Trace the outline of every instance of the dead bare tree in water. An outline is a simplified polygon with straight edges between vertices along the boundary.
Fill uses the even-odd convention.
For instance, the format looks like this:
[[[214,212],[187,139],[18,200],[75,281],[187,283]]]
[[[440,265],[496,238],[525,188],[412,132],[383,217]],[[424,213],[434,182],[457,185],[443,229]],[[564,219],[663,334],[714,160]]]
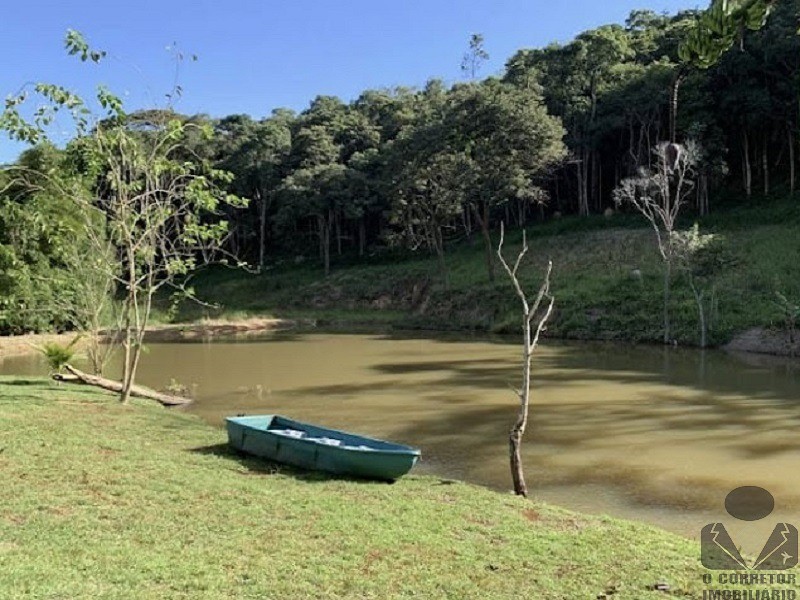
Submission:
[[[517,392],[520,402],[518,415],[509,435],[510,462],[514,491],[518,495],[527,497],[527,487],[524,478],[521,455],[521,442],[527,426],[530,398],[531,360],[545,325],[551,315],[554,304],[554,298],[550,292],[550,277],[552,270],[552,261],[548,261],[546,272],[535,298],[531,304],[521,285],[517,274],[523,258],[529,249],[524,231],[522,245],[512,268],[508,263],[502,253],[504,240],[504,227],[501,222],[501,231],[497,254],[502,265],[509,276],[523,307],[523,376],[522,386]]]

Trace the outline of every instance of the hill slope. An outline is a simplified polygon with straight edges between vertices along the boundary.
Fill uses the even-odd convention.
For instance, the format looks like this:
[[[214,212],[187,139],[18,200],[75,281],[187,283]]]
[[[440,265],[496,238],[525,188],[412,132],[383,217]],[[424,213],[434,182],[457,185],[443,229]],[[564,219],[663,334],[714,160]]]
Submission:
[[[201,274],[196,286],[200,296],[221,306],[215,310],[184,305],[178,317],[182,320],[205,316],[245,316],[267,314],[280,317],[314,317],[328,323],[390,325],[403,328],[462,329],[502,332],[518,332],[519,304],[504,273],[499,269],[495,283],[488,282],[482,241],[476,238],[448,248],[449,288],[444,285],[434,259],[424,255],[375,257],[353,265],[345,256],[327,279],[308,259],[299,264],[290,259],[258,276],[226,269]],[[526,285],[533,290],[549,257],[554,261],[553,289],[557,308],[548,335],[578,338],[660,341],[662,334],[662,272],[653,232],[634,216],[616,215],[612,217],[572,218],[531,226],[529,234],[530,251],[521,270]],[[723,256],[721,265],[702,283],[710,323],[709,340],[712,345],[728,342],[736,334],[755,327],[783,327],[783,318],[776,291],[800,304],[800,204],[788,199],[765,207],[739,208],[718,213],[699,222],[702,233],[713,233]],[[674,279],[672,304],[673,336],[678,344],[697,345],[699,338],[697,307],[685,276],[678,274]],[[511,256],[520,248],[521,232],[510,233],[506,251]]]

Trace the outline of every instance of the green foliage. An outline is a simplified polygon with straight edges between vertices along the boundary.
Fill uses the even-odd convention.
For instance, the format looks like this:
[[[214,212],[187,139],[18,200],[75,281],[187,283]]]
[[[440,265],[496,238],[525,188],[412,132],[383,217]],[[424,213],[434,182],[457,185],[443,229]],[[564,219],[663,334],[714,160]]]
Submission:
[[[476,33],[471,35],[469,43],[469,48],[462,58],[461,67],[462,73],[467,77],[471,79],[475,78],[482,64],[490,58],[489,54],[484,47],[484,40],[483,35]]]
[[[43,344],[38,349],[46,360],[50,369],[51,373],[58,373],[62,371],[65,365],[72,361],[76,353],[76,345],[83,336],[79,335],[74,337],[72,341],[65,345],[57,342],[48,342]]]
[[[775,303],[782,321],[787,330],[794,332],[796,328],[798,319],[800,319],[800,303],[793,301],[786,297],[783,293],[776,291],[775,293],[776,299]]]
[[[471,330],[518,334],[519,319],[512,289],[485,281],[483,252],[479,244],[463,241],[448,248],[449,290],[441,284],[435,259],[417,255],[390,254],[344,265],[323,282],[318,265],[285,260],[260,277],[224,270],[205,271],[195,280],[198,295],[219,305],[212,309],[184,303],[177,317],[178,321],[200,318],[240,318],[267,314],[278,317],[315,319],[319,324],[367,325],[444,330]],[[652,231],[642,219],[617,215],[610,219],[569,217],[529,229],[530,255],[521,268],[523,285],[536,287],[548,256],[554,259],[552,290],[558,303],[547,333],[555,337],[658,341],[663,331],[661,258],[652,240]],[[729,342],[734,335],[753,327],[783,327],[783,320],[777,308],[775,290],[779,288],[787,298],[800,298],[796,259],[800,250],[800,214],[792,198],[765,206],[744,208],[728,213],[721,212],[698,221],[700,236],[711,236],[711,240],[695,258],[693,277],[705,292],[709,345]],[[676,273],[671,301],[671,330],[679,345],[698,344],[698,310],[688,279],[690,274],[682,269]],[[508,254],[518,249],[521,233],[517,230],[507,232]],[[680,223],[681,230],[692,229],[692,219]]]
[[[67,301],[80,295],[83,277],[71,267],[81,264],[72,260],[79,255],[82,262],[89,253],[81,211],[72,199],[88,195],[86,181],[73,174],[69,154],[48,144],[42,144],[23,153],[15,167],[0,173],[0,315],[0,333],[20,333],[45,329],[68,329],[78,325],[76,317],[64,308]]]
[[[729,202],[763,204],[764,198],[795,186],[797,159],[800,36],[795,35],[800,1],[714,0],[708,12],[686,11],[673,15],[634,10],[624,24],[605,25],[580,33],[572,41],[514,53],[501,76],[448,86],[434,79],[419,89],[366,90],[352,103],[328,96],[316,97],[302,113],[279,109],[260,121],[238,114],[215,120],[203,115],[183,116],[169,108],[126,113],[119,98],[101,86],[94,95],[101,113],[93,117],[82,100],[63,87],[42,83],[7,98],[0,126],[14,138],[42,144],[57,111],[71,115],[79,133],[58,160],[48,164],[47,177],[19,185],[20,171],[0,178],[0,331],[74,327],[76,321],[53,303],[71,288],[57,249],[66,239],[87,239],[71,217],[57,225],[56,215],[69,212],[55,196],[107,197],[118,192],[149,199],[144,173],[188,183],[175,192],[188,201],[186,223],[175,236],[188,251],[163,263],[160,277],[185,277],[206,258],[210,246],[224,246],[224,252],[268,271],[278,262],[319,260],[327,273],[343,266],[420,247],[443,257],[462,239],[482,238],[489,245],[498,223],[535,230],[550,216],[598,213],[613,207],[612,191],[618,182],[651,165],[650,148],[668,136],[673,91],[679,91],[676,130],[678,140],[696,139],[704,151],[698,160],[697,197],[691,198],[692,219]],[[699,33],[708,18],[710,34],[729,44],[733,30],[740,48],[720,54],[706,70],[690,69],[685,49]],[[72,30],[64,41],[68,52],[84,62],[100,62],[105,55]],[[113,174],[113,144],[139,174],[121,183]],[[481,35],[470,38],[468,68],[472,76],[487,55]],[[143,223],[170,223],[168,207],[162,206],[131,226],[140,234]],[[159,254],[146,242],[133,258],[142,265]],[[123,227],[109,227],[102,237],[117,249]],[[566,218],[551,227],[584,227]],[[756,189],[743,201],[738,188]],[[141,168],[156,147],[155,161]]]
[[[172,377],[164,390],[171,395],[187,397],[191,396],[189,387],[173,378]]]
[[[67,31],[64,44],[69,55],[77,55],[83,63],[88,60],[97,63],[107,55],[105,51],[92,50],[85,38],[80,32],[71,29]]]
[[[710,7],[700,14],[693,28],[679,47],[679,56],[682,61],[706,69],[716,63],[719,59],[737,40],[741,40],[745,30],[758,30],[762,28],[777,0],[712,0]]]

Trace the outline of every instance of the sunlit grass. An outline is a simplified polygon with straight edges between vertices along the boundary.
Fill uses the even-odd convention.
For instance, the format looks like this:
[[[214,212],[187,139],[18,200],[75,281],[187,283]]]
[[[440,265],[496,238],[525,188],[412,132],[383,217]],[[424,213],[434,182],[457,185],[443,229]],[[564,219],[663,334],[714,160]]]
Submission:
[[[696,544],[655,528],[604,518],[580,515],[461,483],[411,475],[392,485],[341,480],[292,471],[229,453],[223,433],[188,415],[138,403],[124,408],[111,397],[96,391],[56,385],[42,380],[4,377],[0,385],[0,598],[11,598],[592,598],[615,585],[615,598],[662,598],[663,592],[647,592],[647,586],[663,579],[679,596],[701,588]]]

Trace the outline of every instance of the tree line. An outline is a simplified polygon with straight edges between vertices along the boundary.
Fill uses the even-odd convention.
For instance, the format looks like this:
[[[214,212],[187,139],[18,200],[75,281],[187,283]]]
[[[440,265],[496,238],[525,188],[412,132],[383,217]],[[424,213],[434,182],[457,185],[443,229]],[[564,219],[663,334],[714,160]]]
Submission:
[[[466,80],[452,85],[433,79],[421,88],[369,89],[350,102],[320,95],[301,113],[279,108],[262,120],[239,114],[216,119],[201,115],[181,115],[167,108],[124,115],[124,127],[141,139],[157,139],[178,122],[184,135],[169,159],[177,164],[193,164],[192,173],[221,173],[225,192],[250,201],[219,204],[213,222],[225,221],[224,251],[262,270],[279,258],[296,262],[317,262],[327,275],[342,256],[361,257],[395,247],[435,254],[445,283],[447,279],[447,247],[454,241],[474,238],[486,248],[486,277],[495,278],[492,232],[503,222],[512,227],[566,214],[591,215],[614,208],[613,190],[624,180],[653,165],[652,148],[662,141],[694,141],[698,149],[691,202],[699,215],[709,213],[716,199],[729,190],[754,202],[777,191],[795,191],[800,84],[800,38],[796,35],[800,0],[776,2],[765,27],[740,32],[733,47],[707,66],[688,59],[682,47],[696,29],[697,11],[669,15],[634,10],[624,24],[605,25],[582,33],[570,42],[514,53],[500,74],[478,79],[487,54],[482,36],[473,35],[462,65]],[[20,156],[17,165],[49,176],[23,185],[9,173],[0,174],[0,332],[73,327],[75,318],[61,310],[58,298],[79,294],[68,266],[88,253],[85,235],[76,235],[79,208],[62,195],[66,180],[93,198],[106,183],[78,137],[61,150],[42,142]],[[70,109],[71,97],[57,97],[58,89],[43,89]],[[112,110],[108,119],[121,118]]]

